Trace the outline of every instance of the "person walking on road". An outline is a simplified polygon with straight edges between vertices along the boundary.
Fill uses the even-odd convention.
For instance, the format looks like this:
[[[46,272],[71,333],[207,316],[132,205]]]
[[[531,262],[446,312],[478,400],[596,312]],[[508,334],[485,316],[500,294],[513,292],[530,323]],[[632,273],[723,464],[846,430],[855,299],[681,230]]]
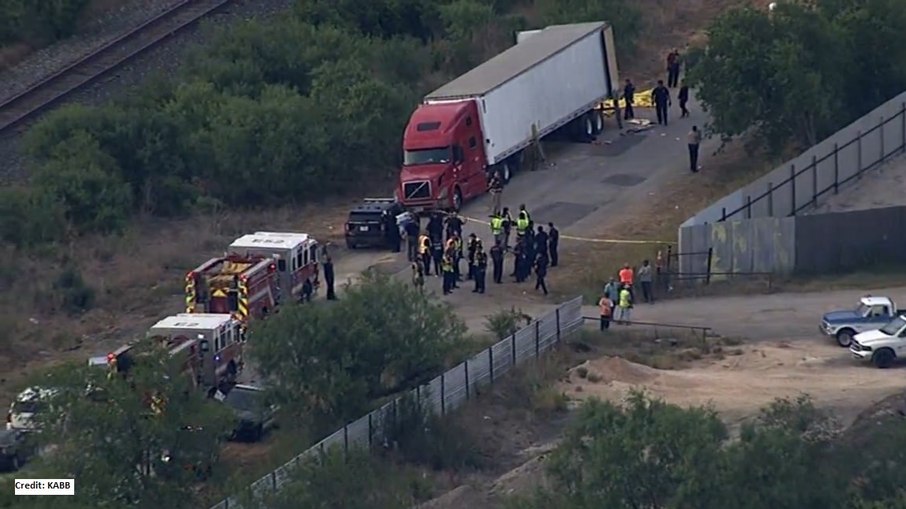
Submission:
[[[502,246],[505,251],[509,249],[509,239],[514,225],[514,221],[509,211],[508,207],[504,207],[501,215],[503,219],[503,225],[504,237]]]
[[[677,96],[679,104],[681,111],[681,118],[689,117],[689,111],[686,106],[688,102],[689,98],[689,88],[684,79]]]
[[[426,275],[430,275],[430,266],[432,259],[434,263],[434,273],[435,277],[442,277],[442,268],[444,252],[444,248],[442,243],[439,241],[431,243],[430,248],[430,253],[426,262],[428,268],[425,268]]]
[[[486,277],[488,261],[487,256],[480,241],[479,241],[477,245],[474,276],[475,286],[473,292],[483,294],[485,293],[486,285]]]
[[[413,285],[420,293],[424,293],[424,271],[421,264],[418,260],[414,260],[411,264],[412,272],[412,279]]]
[[[419,253],[425,274],[429,276],[431,275],[431,269],[432,239],[427,235],[424,234],[419,237],[418,243],[419,247]]]
[[[652,97],[656,110],[657,124],[667,126],[668,124],[668,107],[672,104],[669,89],[665,87],[663,81],[658,81],[658,85],[652,92]]]
[[[635,275],[633,270],[629,263],[625,263],[622,269],[619,271],[618,276],[620,285],[629,289],[630,292],[633,292],[633,288],[635,280]],[[634,297],[634,293],[632,296]]]
[[[599,299],[600,317],[600,330],[603,331],[609,328],[613,312],[613,303],[606,294]]]
[[[504,251],[499,240],[490,250],[490,256],[493,267],[493,280],[495,284],[501,284],[502,280],[504,260]]]
[[[547,273],[548,263],[547,255],[543,253],[539,254],[535,263],[536,281],[535,290],[542,289],[544,296],[548,295],[548,290],[546,286],[545,279]]]
[[[638,278],[641,285],[643,297],[646,303],[653,303],[654,299],[652,291],[652,282],[653,280],[652,269],[648,260],[646,258],[643,262],[637,273]]]
[[[419,249],[418,238],[420,229],[420,225],[416,217],[416,220],[408,222],[405,226],[405,230],[407,239],[407,251],[408,259],[410,262],[417,261]]]
[[[334,267],[331,256],[326,256],[322,265],[326,287],[326,296],[327,300],[337,300],[334,286],[335,280]]]
[[[451,293],[454,287],[454,283],[455,277],[454,273],[452,256],[448,255],[443,256],[442,267],[443,277],[442,286],[443,294],[447,295]]]
[[[626,79],[623,91],[623,98],[625,103],[624,110],[624,120],[634,119],[634,112],[633,108],[636,89],[630,79]],[[551,266],[554,266],[553,262]]]
[[[543,226],[539,225],[537,228],[537,232],[534,236],[534,247],[533,251],[539,255],[543,254],[546,258],[548,256],[549,248],[549,236],[544,230]]]
[[[490,218],[489,226],[495,243],[503,243],[504,239],[504,219],[499,210],[499,209],[494,211]]]
[[[488,190],[492,197],[491,211],[496,214],[500,210],[503,188],[504,187],[503,178],[499,170],[497,170],[492,175],[488,183]]]
[[[548,235],[548,244],[550,260],[550,266],[555,268],[558,264],[558,259],[559,231],[555,227],[553,223],[549,221],[548,226],[549,226]]]
[[[467,258],[468,268],[467,279],[473,279],[475,274],[476,258],[477,250],[480,243],[475,233],[471,233],[469,236],[469,240],[467,244]]]
[[[702,135],[697,126],[693,125],[692,129],[688,134],[688,149],[689,155],[690,171],[694,173],[698,172],[700,168],[698,164],[699,150],[700,144],[702,140]]]
[[[676,88],[678,83],[680,71],[680,55],[678,50],[675,49],[669,53],[666,60],[668,82],[667,86],[671,88]]]

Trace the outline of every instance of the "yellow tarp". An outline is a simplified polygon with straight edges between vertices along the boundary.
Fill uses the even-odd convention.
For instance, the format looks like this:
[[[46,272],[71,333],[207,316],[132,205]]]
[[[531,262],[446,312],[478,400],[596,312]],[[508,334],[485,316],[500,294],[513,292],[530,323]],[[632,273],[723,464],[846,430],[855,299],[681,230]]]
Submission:
[[[654,89],[650,89],[646,90],[640,91],[635,94],[635,100],[633,106],[635,108],[649,108],[653,107],[652,93]],[[602,108],[613,108],[613,100],[608,99],[602,102]],[[619,101],[620,110],[625,108],[625,100],[621,98]]]

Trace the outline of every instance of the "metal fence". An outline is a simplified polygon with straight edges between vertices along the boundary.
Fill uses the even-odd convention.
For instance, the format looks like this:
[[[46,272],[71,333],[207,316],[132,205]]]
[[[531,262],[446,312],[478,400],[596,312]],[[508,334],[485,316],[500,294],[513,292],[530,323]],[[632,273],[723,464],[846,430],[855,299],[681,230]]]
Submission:
[[[476,395],[478,388],[494,383],[516,366],[539,356],[582,327],[582,297],[577,297],[567,302],[505,339],[491,346],[431,381],[388,403],[357,420],[346,425],[277,469],[251,484],[249,490],[252,497],[265,496],[276,492],[292,480],[292,471],[309,459],[315,458],[333,448],[338,447],[345,451],[355,447],[370,447],[382,444],[390,431],[399,407],[406,398],[414,398],[422,407],[441,415],[454,410]],[[211,509],[238,509],[242,507],[239,497],[230,497],[211,507]]]
[[[900,111],[891,118],[879,117],[877,125],[865,131],[857,131],[854,138],[844,143],[834,143],[830,152],[823,156],[812,155],[810,161],[805,167],[797,169],[796,164],[789,164],[789,176],[780,182],[768,182],[764,192],[756,196],[746,195],[744,204],[730,211],[722,208],[720,222],[738,216],[751,220],[753,207],[764,201],[768,217],[783,215],[794,216],[805,209],[817,207],[819,198],[828,193],[838,194],[840,186],[861,177],[863,173],[875,168],[906,148],[906,103],[901,103]],[[850,155],[850,164],[840,163],[844,153]],[[866,139],[871,139],[874,150],[866,150]],[[885,131],[896,131],[897,136],[885,136]],[[783,196],[776,200],[778,194]],[[782,200],[782,204],[775,203]]]

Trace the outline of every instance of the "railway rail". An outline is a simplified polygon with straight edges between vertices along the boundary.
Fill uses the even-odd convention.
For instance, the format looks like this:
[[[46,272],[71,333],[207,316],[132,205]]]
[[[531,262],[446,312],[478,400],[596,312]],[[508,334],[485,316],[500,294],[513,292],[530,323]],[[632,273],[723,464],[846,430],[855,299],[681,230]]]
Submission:
[[[101,47],[57,72],[46,77],[20,93],[0,103],[0,134],[5,134],[22,127],[28,122],[73,94],[126,64],[140,55],[234,2],[236,0],[183,0],[160,14],[107,43]]]

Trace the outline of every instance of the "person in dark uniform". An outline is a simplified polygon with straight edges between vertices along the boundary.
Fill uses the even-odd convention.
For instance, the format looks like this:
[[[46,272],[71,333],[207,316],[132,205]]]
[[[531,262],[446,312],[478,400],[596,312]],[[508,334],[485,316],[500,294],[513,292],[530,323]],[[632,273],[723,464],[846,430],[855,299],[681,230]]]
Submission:
[[[545,279],[547,273],[548,263],[547,255],[544,253],[539,253],[535,265],[536,281],[535,290],[542,289],[545,296],[548,295],[548,290],[546,286]]]
[[[657,123],[665,126],[668,125],[668,108],[671,104],[670,93],[668,88],[664,86],[663,81],[658,81],[658,85],[652,92],[652,96],[656,111],[657,117]]]
[[[681,85],[680,89],[678,93],[678,98],[679,104],[681,111],[681,118],[688,117],[690,113],[686,106],[689,99],[689,88],[685,80],[684,80]]]
[[[324,278],[326,286],[326,296],[327,300],[337,300],[334,287],[335,279],[334,268],[332,259],[329,255],[326,256],[322,265],[323,269]]]
[[[311,302],[314,289],[310,279],[306,278],[304,282],[302,287],[302,291],[300,297],[300,302],[304,303]]]
[[[454,287],[453,282],[455,277],[453,271],[453,264],[452,257],[448,255],[445,255],[442,262],[443,281],[442,285],[443,293],[445,295],[449,295]]]
[[[505,251],[509,249],[509,239],[514,225],[514,221],[509,211],[508,207],[504,207],[501,214],[503,218],[504,241],[502,247]]]
[[[460,238],[462,237],[462,229],[464,222],[460,216],[455,212],[448,215],[445,221],[446,227],[446,231],[447,239],[449,239],[455,235]]]
[[[549,247],[549,236],[544,230],[543,226],[539,225],[537,228],[537,232],[534,236],[534,252],[539,255],[543,254],[543,255],[547,256]]]
[[[487,255],[484,251],[480,241],[479,241],[477,246],[475,260],[475,274],[474,272],[475,288],[473,292],[484,294],[485,292],[486,277],[488,261]]]
[[[500,242],[496,242],[494,246],[490,250],[490,256],[493,266],[493,280],[495,284],[501,284],[502,282],[503,267],[504,261],[504,251]]]
[[[517,282],[524,282],[530,275],[532,264],[532,258],[529,257],[529,246],[526,240],[522,240],[522,245],[519,253],[517,259],[518,270],[517,271]]]
[[[624,120],[634,119],[634,112],[633,108],[634,104],[634,97],[636,89],[630,79],[626,79],[623,92],[623,98],[625,102],[624,113]]]
[[[436,242],[431,244],[431,258],[433,258],[434,264],[435,276],[438,277],[442,276],[442,266],[444,254],[444,250],[442,242]],[[430,274],[430,269],[426,272]]]
[[[518,279],[520,265],[520,257],[522,253],[523,249],[523,244],[520,238],[514,246],[512,250],[514,257],[513,272],[509,275]]]
[[[432,242],[436,242],[443,243],[443,232],[444,228],[443,219],[439,212],[433,212],[431,215],[428,223],[426,229]]]
[[[549,238],[548,243],[550,263],[550,267],[556,267],[558,264],[559,231],[555,227],[553,223],[549,222],[548,227],[549,225],[548,236]]]
[[[420,231],[420,225],[416,216],[415,220],[408,222],[405,227],[407,239],[407,252],[409,261],[412,262],[418,260],[418,238]]]
[[[474,279],[476,264],[476,258],[477,250],[480,244],[475,233],[471,233],[469,236],[469,240],[467,246],[467,254],[468,270],[467,279]]]
[[[397,218],[392,214],[388,212],[384,212],[384,220],[385,236],[392,251],[396,253],[401,251],[401,236]]]

